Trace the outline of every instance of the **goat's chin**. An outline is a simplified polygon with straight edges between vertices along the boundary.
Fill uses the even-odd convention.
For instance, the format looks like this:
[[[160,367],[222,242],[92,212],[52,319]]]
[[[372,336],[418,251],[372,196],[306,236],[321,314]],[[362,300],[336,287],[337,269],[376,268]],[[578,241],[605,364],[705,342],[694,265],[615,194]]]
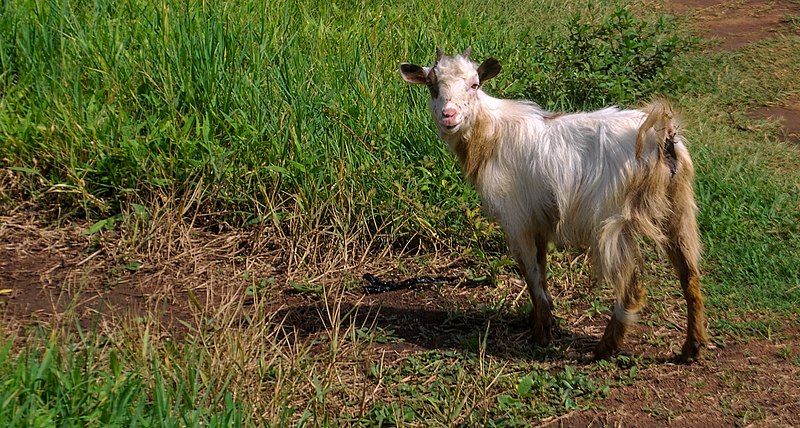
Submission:
[[[459,122],[453,125],[445,125],[441,123],[438,124],[438,127],[441,133],[445,135],[451,135],[455,134],[459,131],[463,124],[463,122]]]

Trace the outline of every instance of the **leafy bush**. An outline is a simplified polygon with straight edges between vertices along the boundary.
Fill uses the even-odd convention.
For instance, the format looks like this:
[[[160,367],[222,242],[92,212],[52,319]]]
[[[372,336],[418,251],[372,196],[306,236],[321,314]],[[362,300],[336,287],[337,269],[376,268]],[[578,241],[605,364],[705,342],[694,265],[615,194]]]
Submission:
[[[563,29],[554,27],[530,40],[526,54],[526,62],[515,74],[515,81],[524,82],[523,86],[517,89],[523,97],[539,102],[548,108],[566,110],[592,109],[612,104],[624,105],[634,103],[655,93],[670,91],[684,84],[686,80],[669,68],[676,56],[696,43],[693,39],[676,34],[674,22],[663,16],[655,22],[647,22],[635,17],[627,10],[619,8],[610,16],[596,24],[584,22],[580,14],[574,14]]]

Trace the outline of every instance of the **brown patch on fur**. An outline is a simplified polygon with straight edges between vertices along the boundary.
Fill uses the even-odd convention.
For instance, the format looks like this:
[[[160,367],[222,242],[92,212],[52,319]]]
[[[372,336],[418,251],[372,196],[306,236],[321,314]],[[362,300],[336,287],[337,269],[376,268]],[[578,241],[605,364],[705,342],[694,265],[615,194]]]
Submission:
[[[477,109],[478,113],[474,123],[464,135],[454,144],[453,149],[454,153],[460,162],[467,180],[479,188],[483,169],[486,161],[494,156],[497,147],[502,137],[502,130],[495,127],[493,121],[486,116],[482,109]]]

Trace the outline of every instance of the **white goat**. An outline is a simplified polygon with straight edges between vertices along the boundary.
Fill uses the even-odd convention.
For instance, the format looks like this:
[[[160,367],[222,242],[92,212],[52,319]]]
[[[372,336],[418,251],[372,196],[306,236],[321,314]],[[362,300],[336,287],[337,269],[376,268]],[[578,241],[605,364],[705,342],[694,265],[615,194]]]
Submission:
[[[597,277],[613,285],[616,301],[610,322],[594,352],[595,358],[607,358],[620,348],[626,327],[635,320],[646,290],[638,283],[637,267],[642,264],[638,240],[642,237],[651,238],[669,257],[678,274],[688,308],[687,338],[681,350],[684,361],[696,360],[706,343],[703,298],[699,288],[700,246],[693,189],[694,168],[668,103],[659,100],[640,110],[623,110],[613,107],[587,113],[565,114],[550,113],[531,102],[497,99],[481,91],[481,85],[498,74],[502,66],[492,57],[479,65],[469,60],[470,48],[460,55],[447,57],[437,48],[437,61],[431,68],[402,63],[399,74],[409,83],[427,85],[430,91],[430,109],[441,137],[461,163],[467,180],[473,184],[481,195],[484,210],[500,223],[526,282],[533,303],[532,330],[534,342],[545,347],[552,338],[552,298],[545,284],[547,243],[587,247]]]

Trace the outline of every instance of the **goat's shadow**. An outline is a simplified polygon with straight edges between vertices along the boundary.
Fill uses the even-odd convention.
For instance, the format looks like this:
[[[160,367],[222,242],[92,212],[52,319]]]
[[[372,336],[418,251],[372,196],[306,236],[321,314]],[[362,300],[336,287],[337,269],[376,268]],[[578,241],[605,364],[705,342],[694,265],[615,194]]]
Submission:
[[[460,350],[468,352],[483,352],[487,355],[507,359],[556,360],[564,359],[587,363],[591,358],[591,352],[598,341],[597,337],[577,334],[557,326],[553,333],[554,338],[549,347],[538,347],[533,344],[527,315],[506,310],[492,311],[475,307],[441,308],[434,304],[409,306],[401,304],[400,299],[391,291],[375,299],[363,299],[357,302],[326,300],[311,301],[279,309],[273,314],[277,320],[281,320],[285,329],[300,338],[310,337],[334,328],[343,329],[354,328],[362,339],[388,347],[405,348],[416,347],[428,350]]]

